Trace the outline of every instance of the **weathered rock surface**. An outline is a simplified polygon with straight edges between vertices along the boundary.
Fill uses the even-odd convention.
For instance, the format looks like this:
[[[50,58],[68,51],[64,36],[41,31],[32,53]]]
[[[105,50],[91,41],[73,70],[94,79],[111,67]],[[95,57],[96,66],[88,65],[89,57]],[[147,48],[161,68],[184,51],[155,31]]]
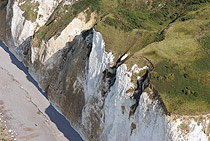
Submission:
[[[209,132],[209,119],[207,115],[202,121],[193,116],[188,119],[178,116],[167,116],[159,100],[150,98],[153,94],[152,90],[142,93],[142,89],[137,92],[140,96],[134,113],[130,114],[130,107],[136,103],[136,100],[130,98],[131,94],[127,93],[129,89],[135,89],[135,85],[131,81],[131,77],[136,72],[133,70],[128,70],[125,64],[118,66],[116,70],[110,68],[114,66],[114,56],[110,53],[105,52],[105,43],[103,40],[102,35],[91,28],[94,21],[94,17],[86,24],[85,17],[82,13],[71,22],[62,32],[59,37],[54,37],[47,41],[42,40],[39,47],[33,46],[34,39],[34,35],[38,28],[43,25],[46,20],[57,6],[59,2],[55,0],[48,5],[47,2],[38,1],[40,10],[44,13],[43,19],[38,19],[34,22],[28,21],[22,16],[22,12],[18,5],[18,1],[9,0],[7,8],[7,17],[6,22],[8,23],[5,41],[13,53],[28,67],[30,72],[37,81],[42,89],[48,93],[49,99],[56,108],[69,119],[70,122],[85,140],[176,140],[189,140],[193,139],[198,140],[208,140]],[[106,71],[110,73],[109,77],[103,77]]]

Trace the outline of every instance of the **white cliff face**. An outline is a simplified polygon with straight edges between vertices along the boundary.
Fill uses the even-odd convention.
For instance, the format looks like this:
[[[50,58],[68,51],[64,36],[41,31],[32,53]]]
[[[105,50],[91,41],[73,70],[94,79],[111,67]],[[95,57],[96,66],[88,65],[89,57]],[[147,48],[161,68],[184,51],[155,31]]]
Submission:
[[[9,8],[7,13],[12,13],[11,26],[11,37],[9,37],[9,46],[13,48],[12,51],[15,54],[21,54],[21,50],[17,50],[14,48],[17,48],[22,45],[24,41],[35,33],[40,27],[44,25],[54,10],[61,0],[36,0],[34,1],[39,3],[37,18],[35,22],[27,21],[23,15],[24,11],[21,10],[19,6],[25,3],[20,3],[19,0],[15,0],[13,5],[12,6],[12,12]],[[46,47],[46,54],[44,60],[41,61],[45,62],[46,61],[54,54],[59,50],[64,48],[65,47],[67,42],[71,42],[74,38],[77,35],[81,34],[81,32],[85,30],[90,29],[94,21],[95,16],[92,12],[89,22],[86,22],[86,14],[82,12],[70,22],[68,26],[64,29],[58,37],[54,38],[55,37],[52,38],[48,41],[44,43]],[[39,56],[39,52],[40,52],[38,48],[32,48],[32,56],[31,60],[33,63],[37,56]],[[71,1],[67,1],[68,5],[73,3]],[[20,55],[16,55],[21,61]],[[11,14],[7,14],[8,17]]]
[[[125,91],[135,86],[131,82],[131,77],[132,73],[128,71],[125,64],[120,66],[117,70],[116,79],[115,84],[112,86],[105,99],[103,109],[100,110],[103,111],[100,124],[102,131],[100,139],[103,140],[154,140],[158,139],[163,140],[170,140],[171,138],[168,126],[168,122],[167,118],[163,114],[162,110],[156,101],[149,99],[147,93],[143,93],[140,99],[140,103],[134,115],[134,116],[129,117],[130,106],[136,102],[130,98]],[[83,111],[83,122],[84,126],[89,126],[90,118],[87,116],[91,116],[90,112],[95,108],[93,107],[102,106],[103,102],[100,89],[102,82],[103,72],[108,66],[108,64],[113,63],[113,54],[105,52],[105,45],[101,34],[97,32],[94,32],[93,39],[93,47],[90,55],[89,62],[88,77],[87,82],[85,86],[85,95],[86,103],[85,107]],[[99,102],[95,104],[97,105],[92,104],[93,99],[95,99],[97,98]],[[97,109],[96,107],[94,112],[98,113]]]
[[[11,39],[14,44],[13,47],[17,47],[27,39],[28,37],[33,35],[34,27],[34,23],[33,23],[30,21],[24,20],[26,19],[22,16],[23,12],[19,7],[18,5],[18,1],[14,1],[13,8],[12,7],[13,13],[13,15],[11,23],[11,32],[12,36]]]
[[[37,26],[41,27],[42,26],[45,24],[52,13],[53,11],[56,7],[61,1],[62,0],[36,0],[34,1],[39,3],[38,11],[38,15],[36,20]]]
[[[76,18],[75,17],[72,21],[61,33],[59,37],[55,38],[52,38],[48,41],[47,46],[47,55],[45,60],[47,60],[55,53],[59,50],[65,47],[67,42],[69,42],[73,41],[73,40],[76,35],[80,35],[82,31],[89,29],[90,29],[94,21],[94,14],[92,14],[90,19],[87,23],[86,20],[85,15],[82,11]]]
[[[47,0],[48,1],[38,0],[34,1],[39,3],[38,11],[38,15],[36,21],[34,22],[29,21],[25,19],[26,18],[22,16],[24,12],[20,9],[20,5],[24,4],[24,2],[22,3],[19,2],[19,0],[15,0],[13,5],[12,7],[12,11],[11,11],[13,16],[11,22],[11,32],[14,45],[13,47],[17,47],[27,39],[28,37],[33,35],[36,29],[37,31],[41,25],[42,27],[58,4],[59,1]],[[8,11],[7,13],[9,13],[9,9]],[[8,14],[6,15],[9,16]],[[7,18],[8,20],[8,17]]]
[[[208,141],[210,138],[209,139],[210,128],[209,115],[202,115],[198,116],[174,116],[168,117],[168,119],[170,122],[170,127],[173,134],[172,139],[175,140],[186,140],[193,141],[191,140],[202,141]]]
[[[85,86],[85,98],[87,99],[92,96],[94,96],[99,93],[98,92],[94,90],[99,89],[99,88],[101,84],[99,83],[101,80],[103,76],[103,71],[107,68],[109,64],[113,64],[113,61],[114,57],[111,52],[109,53],[105,52],[105,43],[103,39],[101,34],[99,32],[95,32],[94,30],[93,39],[93,44],[91,53],[89,59],[89,65],[87,77],[87,86]]]
[[[19,2],[19,0],[15,0],[13,4],[11,0],[9,0],[7,7],[7,14],[6,18],[9,25],[10,23],[11,31],[11,35],[7,35],[7,41],[11,51],[14,53],[19,60],[22,60],[22,55],[21,57],[22,52],[23,51],[16,48],[20,47],[30,36],[34,35],[35,31],[37,31],[41,25],[42,26],[45,23],[54,10],[58,4],[59,1],[53,1],[49,0],[45,1],[41,0],[35,0],[40,3],[39,4],[38,10],[39,9],[37,18],[35,22],[33,22],[26,20],[23,16],[24,10],[23,12],[20,8],[20,5],[24,4],[24,2],[22,3]],[[32,49],[32,56],[37,53],[38,51],[34,49],[34,50],[36,53],[34,53]],[[12,18],[9,17],[12,15]]]
[[[100,110],[103,110],[100,108],[103,104],[103,102],[101,94],[101,88],[103,76],[103,71],[107,68],[109,64],[113,64],[113,61],[114,57],[111,52],[109,53],[105,52],[105,43],[103,40],[102,35],[98,32],[94,31],[93,35],[92,50],[90,54],[87,71],[86,77],[86,81],[82,78],[78,78],[78,82],[84,87],[85,105],[83,109],[82,116],[82,123],[84,130],[89,130],[90,128],[94,128],[94,126],[92,123],[95,119],[91,117],[94,112],[98,117],[103,116],[103,112],[102,114]],[[98,126],[98,128],[96,132],[100,131],[100,125],[102,128],[103,124],[102,121],[97,120],[99,121],[96,121],[96,126]],[[83,135],[83,139],[87,140],[88,136]],[[96,131],[89,131],[90,133],[94,132]]]
[[[168,129],[168,122],[164,116],[162,110],[156,101],[151,100],[145,92],[142,95],[139,102],[139,105],[134,115],[129,118],[130,107],[134,104],[134,100],[131,100],[125,92],[132,86],[130,77],[127,75],[127,69],[126,65],[122,65],[117,72],[117,78],[115,83],[108,95],[106,99],[105,108],[106,117],[105,118],[105,125],[104,134],[107,135],[107,140],[137,140],[135,141],[142,140],[158,140],[156,139],[163,140],[169,140],[170,138],[167,131]]]
[[[208,140],[210,130],[208,126],[209,122],[208,118],[204,118],[199,123],[192,117],[188,119],[188,118],[170,116],[166,116],[163,111],[161,106],[158,100],[154,100],[150,99],[147,93],[143,92],[140,98],[139,105],[134,115],[130,117],[129,116],[130,107],[136,102],[128,96],[130,95],[126,91],[135,86],[131,82],[131,77],[132,73],[137,73],[143,69],[146,69],[147,67],[142,68],[138,68],[135,64],[132,69],[133,72],[129,72],[125,64],[122,65],[117,69],[116,80],[114,84],[110,89],[104,101],[100,99],[104,98],[100,95],[102,94],[100,87],[102,83],[103,71],[107,68],[109,63],[113,63],[114,56],[110,53],[105,52],[105,44],[100,33],[94,31],[93,40],[93,47],[90,55],[89,62],[89,67],[87,77],[87,82],[85,86],[85,97],[86,103],[85,107],[83,111],[83,125],[92,128],[90,124],[91,120],[88,116],[92,116],[91,112],[95,112],[97,114],[101,114],[100,123],[101,133],[100,140],[111,140],[109,141],[118,140],[145,141],[168,140]],[[96,109],[102,105],[101,113]],[[98,99],[98,102],[93,104],[94,99]],[[104,102],[104,106],[102,103]]]

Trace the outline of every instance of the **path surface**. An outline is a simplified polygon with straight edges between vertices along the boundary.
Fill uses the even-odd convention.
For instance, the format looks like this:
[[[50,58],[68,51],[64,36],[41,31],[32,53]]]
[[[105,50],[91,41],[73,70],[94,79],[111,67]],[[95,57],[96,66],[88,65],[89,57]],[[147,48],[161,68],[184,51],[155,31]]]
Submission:
[[[43,141],[57,141],[76,140],[81,140],[80,136],[72,129],[66,119],[60,114],[52,107],[47,99],[37,87],[37,83],[31,78],[27,72],[27,70],[7,49],[0,40],[0,115],[2,112],[4,121],[9,133],[11,133],[12,138],[16,140]]]

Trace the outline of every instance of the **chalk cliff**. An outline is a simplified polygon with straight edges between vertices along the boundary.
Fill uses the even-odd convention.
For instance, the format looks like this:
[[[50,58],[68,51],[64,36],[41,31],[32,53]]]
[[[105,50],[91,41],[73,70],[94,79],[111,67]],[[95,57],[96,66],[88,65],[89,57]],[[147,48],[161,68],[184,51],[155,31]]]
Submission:
[[[71,6],[75,1],[66,1],[62,3],[61,0],[47,0],[49,1],[37,0],[31,1],[32,5],[38,3],[36,10],[37,14],[36,19],[30,20],[23,16],[24,10],[22,5],[26,4],[28,0],[9,0],[7,5],[6,22],[7,24],[4,42],[7,44],[11,52],[29,68],[29,72],[39,84],[42,89],[47,92],[50,101],[69,121],[78,132],[84,140],[130,140],[135,141],[143,140],[147,141],[156,140],[208,140],[210,131],[209,115],[190,116],[170,115],[164,107],[164,103],[160,100],[159,96],[149,83],[149,75],[135,76],[141,71],[146,70],[150,72],[151,69],[149,65],[141,68],[134,64],[130,70],[127,63],[121,63],[127,58],[128,54],[122,54],[119,58],[112,53],[106,50],[106,44],[101,33],[97,32],[93,27],[96,14],[92,13],[88,22],[86,12],[81,12],[76,16],[72,20],[58,35],[53,36],[48,40],[41,40],[37,46],[38,39],[37,35],[40,28],[46,24],[53,13],[60,4]],[[137,81],[133,82],[131,77],[136,77]],[[128,90],[134,89],[133,92]]]

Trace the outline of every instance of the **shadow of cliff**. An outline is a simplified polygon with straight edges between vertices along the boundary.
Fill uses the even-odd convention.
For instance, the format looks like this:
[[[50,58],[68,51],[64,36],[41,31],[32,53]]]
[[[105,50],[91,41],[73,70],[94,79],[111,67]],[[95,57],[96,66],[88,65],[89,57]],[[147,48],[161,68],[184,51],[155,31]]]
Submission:
[[[82,141],[82,139],[78,133],[73,129],[67,119],[61,114],[51,105],[45,110],[45,112],[49,117],[51,121],[55,123],[59,131],[61,131],[68,140],[75,141]],[[42,91],[38,84],[29,73],[28,70],[28,68],[24,66],[24,64],[17,59],[9,50],[7,46],[0,40],[0,47],[1,47],[9,54],[11,61],[15,66],[21,70],[26,74],[26,78],[32,83],[33,83],[40,92],[41,93],[48,99],[47,94],[47,93]]]
[[[59,130],[62,131],[62,132],[67,139],[71,141],[83,141],[79,134],[73,129],[67,119],[61,114],[51,105],[46,109],[45,113],[46,113],[50,118],[52,122],[54,122]]]

